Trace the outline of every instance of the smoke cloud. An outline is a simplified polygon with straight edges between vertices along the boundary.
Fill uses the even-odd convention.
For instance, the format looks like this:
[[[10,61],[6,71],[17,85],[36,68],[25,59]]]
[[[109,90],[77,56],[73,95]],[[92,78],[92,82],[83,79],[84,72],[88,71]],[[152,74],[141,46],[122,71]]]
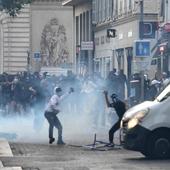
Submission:
[[[63,127],[63,138],[66,143],[77,141],[81,141],[83,142],[87,140],[92,140],[95,133],[98,135],[104,134],[108,137],[108,131],[111,126],[117,119],[116,114],[108,114],[106,107],[103,92],[104,88],[104,81],[100,80],[100,83],[97,79],[97,81],[85,80],[87,81],[83,81],[77,85],[74,84],[75,92],[71,94],[65,99],[61,102],[60,107],[61,112],[58,115]],[[44,110],[45,106],[39,106],[37,110],[33,109],[29,110],[30,111],[26,115],[22,115],[4,116],[0,113],[1,114],[0,119],[0,137],[6,138],[10,141],[18,142],[31,143],[48,143],[48,123],[44,116]],[[63,91],[67,92],[69,88],[73,86],[73,83],[67,83],[66,87],[63,87]],[[57,129],[54,128],[54,137],[57,138]],[[113,120],[110,122],[107,120]],[[114,111],[109,110],[113,113]],[[105,140],[108,141],[107,137]]]

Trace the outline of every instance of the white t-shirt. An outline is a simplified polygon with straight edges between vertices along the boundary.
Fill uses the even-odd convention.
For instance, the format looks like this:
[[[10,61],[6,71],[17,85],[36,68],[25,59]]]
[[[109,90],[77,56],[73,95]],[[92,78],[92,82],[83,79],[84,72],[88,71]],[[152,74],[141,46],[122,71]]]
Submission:
[[[60,100],[61,102],[65,97],[69,95],[69,93],[67,93],[61,96],[56,95],[58,94],[54,94],[50,99],[45,109],[45,111],[50,112],[52,112],[56,110],[60,110],[59,107]]]

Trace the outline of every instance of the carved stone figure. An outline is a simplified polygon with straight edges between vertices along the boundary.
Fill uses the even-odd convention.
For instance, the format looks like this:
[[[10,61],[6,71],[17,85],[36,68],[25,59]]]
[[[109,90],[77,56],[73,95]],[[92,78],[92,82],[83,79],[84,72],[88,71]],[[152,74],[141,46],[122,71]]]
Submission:
[[[40,45],[41,49],[42,61],[42,66],[58,66],[64,63],[68,63],[68,58],[69,54],[67,44],[67,40],[65,27],[63,25],[59,25],[58,20],[55,18],[54,18],[50,20],[50,22],[45,25],[41,36],[41,40]]]

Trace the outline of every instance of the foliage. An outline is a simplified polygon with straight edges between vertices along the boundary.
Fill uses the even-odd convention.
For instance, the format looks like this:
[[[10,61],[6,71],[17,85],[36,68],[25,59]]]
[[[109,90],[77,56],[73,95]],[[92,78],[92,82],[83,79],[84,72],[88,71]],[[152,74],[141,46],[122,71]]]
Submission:
[[[1,8],[1,10],[5,10],[8,14],[9,12],[9,15],[14,17],[14,15],[15,17],[18,12],[19,14],[19,12],[23,6],[24,4],[28,4],[32,2],[32,0],[0,0]]]

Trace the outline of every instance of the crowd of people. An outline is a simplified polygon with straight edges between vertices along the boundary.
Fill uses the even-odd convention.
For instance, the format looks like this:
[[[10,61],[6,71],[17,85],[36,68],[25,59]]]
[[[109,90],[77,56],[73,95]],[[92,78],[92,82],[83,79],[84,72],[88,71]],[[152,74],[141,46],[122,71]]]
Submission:
[[[75,88],[77,97],[81,98],[80,93],[85,93],[84,98],[86,97],[88,103],[92,96],[94,97],[94,103],[97,99],[99,103],[100,101],[95,97],[96,93],[100,94],[102,90],[107,90],[110,95],[116,93],[120,99],[124,101],[126,97],[125,98],[126,88],[129,95],[127,97],[131,98],[131,87],[130,80],[140,80],[140,76],[137,74],[133,75],[129,81],[126,76],[121,69],[117,74],[116,68],[108,74],[108,78],[104,79],[96,73],[92,76],[76,76],[70,71],[67,76],[57,76],[53,75],[49,76],[47,72],[46,72],[41,75],[40,73],[36,72],[33,74],[26,72],[19,73],[15,75],[10,75],[4,72],[0,77],[0,103],[1,113],[3,110],[5,114],[28,114],[30,109],[34,108],[42,110],[52,94],[53,94],[53,90],[56,85],[60,86],[64,90],[71,86]],[[155,96],[159,93],[159,91],[169,83],[169,79],[168,74],[164,72],[162,75],[161,79],[153,78],[155,79],[150,80],[146,74],[144,80],[144,84],[145,100],[153,100]],[[139,86],[139,91],[141,90]]]
[[[170,78],[168,74],[169,73],[163,72],[159,78],[155,75],[155,77],[151,80],[148,79],[146,75],[145,80],[145,100],[152,100],[156,97],[154,96],[157,96],[159,92],[163,90],[170,82]]]
[[[109,132],[109,141],[112,147],[114,144],[113,139],[115,131],[119,129],[121,119],[127,108],[127,104],[133,105],[133,103],[127,103],[127,98],[130,99],[136,97],[136,99],[140,99],[141,85],[141,76],[138,74],[134,74],[129,80],[121,69],[118,73],[114,68],[108,75],[106,79],[103,78],[98,74],[79,76],[74,75],[71,71],[68,71],[67,76],[59,75],[61,76],[49,75],[45,71],[42,75],[38,72],[31,74],[28,72],[24,72],[12,75],[4,73],[0,76],[0,116],[26,116],[30,114],[34,114],[34,129],[40,129],[43,124],[44,114],[49,124],[49,143],[53,143],[55,139],[53,136],[53,127],[58,128],[58,144],[64,144],[62,137],[62,124],[56,115],[61,111],[67,114],[67,117],[71,116],[72,117],[81,118],[89,126],[91,125],[97,127],[106,125],[106,106],[108,107],[114,108],[114,113],[117,113],[118,118],[117,122],[113,125]],[[163,72],[159,78],[156,75],[154,79],[149,79],[147,75],[144,75],[144,100],[153,100],[160,91],[169,84],[170,80],[167,73]],[[71,96],[67,96],[65,100],[60,103],[60,98],[63,98],[61,92],[67,92],[65,91],[74,92]],[[134,87],[136,94],[132,95]],[[72,90],[70,91],[70,86]]]
[[[36,107],[37,104],[42,103],[43,103],[47,94],[49,90],[49,86],[48,88],[43,82],[44,78],[43,76],[42,79],[38,73],[32,74],[34,75],[29,74],[26,72],[22,73],[20,73],[16,75],[11,75],[4,73],[0,76],[0,99],[1,111],[4,111],[5,114],[20,114],[27,113],[28,109],[32,107]]]
[[[28,114],[30,109],[37,109],[37,107],[39,107],[38,109],[42,110],[52,95],[53,94],[53,90],[55,86],[60,86],[64,90],[66,90],[70,85],[76,89],[76,94],[81,93],[85,93],[87,94],[92,92],[94,88],[98,87],[101,82],[97,76],[89,77],[91,76],[85,77],[76,77],[72,72],[68,72],[68,75],[66,76],[61,75],[61,76],[50,75],[46,72],[42,74],[42,75],[37,72],[36,71],[33,75],[27,72],[23,72],[15,75],[10,75],[6,73],[3,73],[0,77],[0,104],[1,112],[3,112],[8,115],[15,114]]]

